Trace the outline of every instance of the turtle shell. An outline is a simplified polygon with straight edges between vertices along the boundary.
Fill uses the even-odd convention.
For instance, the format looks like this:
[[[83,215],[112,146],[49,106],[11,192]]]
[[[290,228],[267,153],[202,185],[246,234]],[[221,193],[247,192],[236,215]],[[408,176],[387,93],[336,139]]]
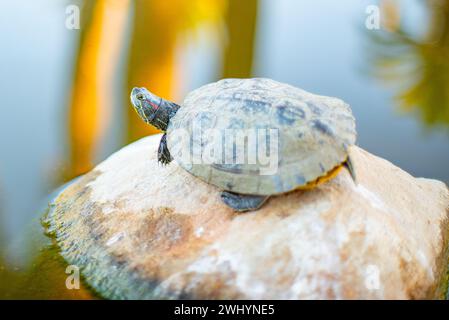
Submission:
[[[349,106],[340,99],[316,95],[287,84],[264,78],[226,79],[200,87],[188,94],[182,106],[170,121],[167,131],[167,139],[168,147],[175,161],[187,171],[201,179],[222,189],[245,194],[268,195],[287,192],[302,186],[323,176],[344,162],[348,155],[348,146],[353,145],[356,139],[355,121]]]

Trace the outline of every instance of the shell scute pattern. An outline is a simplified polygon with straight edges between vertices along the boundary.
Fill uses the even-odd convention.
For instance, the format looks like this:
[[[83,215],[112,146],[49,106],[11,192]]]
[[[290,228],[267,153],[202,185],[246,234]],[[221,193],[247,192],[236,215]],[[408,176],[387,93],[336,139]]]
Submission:
[[[316,116],[321,116],[323,113],[325,109],[325,106],[324,106],[319,103],[315,103],[311,101],[306,101],[306,104],[308,108],[311,112],[313,114]]]
[[[245,125],[244,121],[238,118],[233,117],[229,119],[229,123],[228,128],[231,129],[243,129]]]
[[[317,130],[326,135],[332,136],[333,135],[334,135],[332,128],[327,124],[319,119],[315,119],[311,121],[312,125],[313,128]]]
[[[169,124],[167,140],[169,148],[173,142],[170,137],[170,132],[178,127],[192,133],[191,127],[185,127],[198,118],[205,126],[224,131],[231,129],[265,129],[266,142],[270,141],[267,129],[277,129],[278,143],[274,149],[277,153],[277,171],[270,175],[260,175],[262,164],[230,163],[200,164],[189,165],[174,157],[179,164],[194,175],[223,189],[242,193],[267,195],[285,192],[304,185],[326,174],[346,160],[348,154],[347,147],[355,143],[356,135],[354,118],[348,105],[339,99],[316,95],[290,85],[263,78],[253,79],[225,79],[202,87],[191,92],[186,98],[182,106]],[[200,139],[202,148],[210,148],[214,139]],[[236,155],[232,153],[223,159],[235,162]],[[204,133],[205,128],[201,127],[199,133]]]
[[[279,123],[281,125],[292,125],[298,121],[305,120],[306,114],[304,107],[300,105],[296,104],[289,100],[284,100],[282,103],[276,106],[275,113],[276,113],[275,118]]]

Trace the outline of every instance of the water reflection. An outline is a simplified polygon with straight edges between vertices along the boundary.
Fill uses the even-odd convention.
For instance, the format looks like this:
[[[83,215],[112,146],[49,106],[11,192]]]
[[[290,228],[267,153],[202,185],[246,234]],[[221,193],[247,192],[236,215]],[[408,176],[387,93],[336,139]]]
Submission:
[[[20,238],[13,242],[9,241],[7,237],[3,237],[2,229],[0,227],[0,299],[95,299],[96,295],[93,291],[89,290],[81,278],[79,289],[75,290],[67,290],[66,283],[67,274],[66,272],[67,264],[59,253],[59,249],[50,238],[45,235],[41,226],[41,218],[43,218],[47,209],[46,203],[51,202],[64,187],[75,181],[71,181],[48,196],[45,202],[45,207],[39,210],[40,214],[33,218],[27,225],[24,232],[26,236]],[[11,256],[10,247],[19,256]],[[1,208],[0,206],[0,217],[3,218]]]
[[[429,22],[423,35],[415,34],[400,21],[399,14],[398,1],[384,1],[382,16],[384,20],[383,25],[388,31],[367,32],[373,43],[373,73],[379,78],[388,82],[394,86],[397,91],[397,98],[402,109],[406,111],[417,111],[424,124],[429,126],[438,125],[449,126],[449,1],[423,1],[428,12]]]
[[[75,67],[74,77],[68,114],[70,149],[70,163],[64,175],[64,181],[86,172],[92,168],[95,158],[95,152],[105,134],[105,130],[111,118],[112,108],[114,96],[113,91],[113,80],[119,59],[120,48],[123,44],[123,38],[129,7],[128,1],[97,0],[99,1],[84,1],[83,10],[81,16],[83,17],[80,34],[80,42]]]
[[[242,1],[234,0],[229,2],[226,18],[226,22],[228,33],[228,43],[225,47],[223,70],[221,78],[238,77],[244,78],[252,75],[254,53],[253,55],[257,22],[258,4],[258,0],[250,0]]]

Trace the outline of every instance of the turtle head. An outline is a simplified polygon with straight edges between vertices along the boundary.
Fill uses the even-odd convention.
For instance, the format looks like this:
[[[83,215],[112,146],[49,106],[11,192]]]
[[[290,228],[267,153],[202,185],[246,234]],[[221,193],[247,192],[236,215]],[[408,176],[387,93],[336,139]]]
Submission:
[[[163,131],[166,131],[168,126],[169,121],[176,113],[180,106],[174,103],[161,98],[150,92],[145,88],[140,88],[136,87],[132,89],[131,96],[131,101],[135,109],[139,115],[145,122],[150,124]]]
[[[140,88],[136,87],[132,89],[131,96],[131,101],[135,109],[141,118],[146,122],[154,125],[154,123],[158,110],[161,106],[162,98],[159,97],[150,92],[145,88]]]

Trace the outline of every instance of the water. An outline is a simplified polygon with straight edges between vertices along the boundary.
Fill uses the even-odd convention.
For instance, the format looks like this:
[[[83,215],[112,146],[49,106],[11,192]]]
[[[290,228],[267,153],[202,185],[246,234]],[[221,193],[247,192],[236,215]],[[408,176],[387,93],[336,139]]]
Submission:
[[[53,0],[42,0],[38,2],[25,1],[1,2],[0,7],[0,125],[0,236],[5,262],[0,264],[10,268],[26,266],[34,254],[27,244],[30,226],[36,226],[50,191],[63,181],[61,174],[66,168],[69,155],[68,110],[80,34],[83,30],[68,30],[65,26],[65,2]],[[286,0],[273,1],[265,0],[259,3],[252,74],[290,83],[315,93],[339,97],[351,105],[357,120],[358,144],[365,149],[392,162],[415,176],[438,179],[449,183],[449,135],[448,126],[426,127],[415,112],[400,112],[395,98],[397,90],[369,73],[372,62],[369,58],[373,47],[368,37],[369,31],[364,26],[368,1],[350,0],[343,5],[331,0],[306,1]],[[182,33],[177,41],[174,66],[177,71],[174,99],[178,101],[190,90],[220,77],[226,37],[218,37],[220,27],[212,28],[206,23],[193,35]],[[117,69],[112,75],[115,80],[111,97],[115,107],[94,160],[98,162],[125,143],[126,127],[122,118],[126,115],[126,90],[122,90],[127,69],[140,66],[127,66],[126,46],[130,43],[125,41],[119,54]],[[401,9],[401,19],[418,34],[425,34],[424,30],[429,22],[426,10],[418,1],[407,1],[409,7]],[[132,29],[128,25],[124,32],[125,39],[131,35]],[[158,82],[150,72],[148,82]],[[136,14],[130,9],[129,20]],[[410,23],[418,18],[421,24]]]

